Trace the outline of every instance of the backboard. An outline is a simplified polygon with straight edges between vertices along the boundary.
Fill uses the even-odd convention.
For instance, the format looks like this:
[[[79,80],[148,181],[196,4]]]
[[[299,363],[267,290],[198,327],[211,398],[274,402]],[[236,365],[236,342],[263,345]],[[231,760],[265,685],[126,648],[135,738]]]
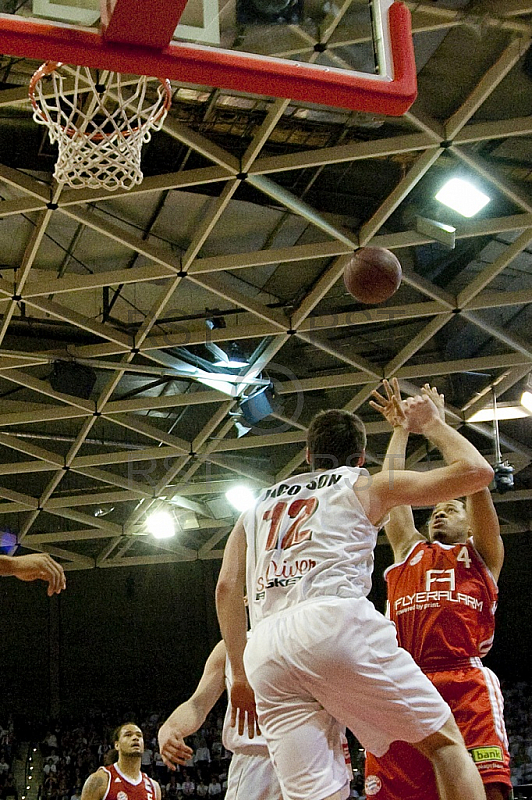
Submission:
[[[57,61],[128,74],[163,77],[192,86],[216,87],[249,93],[292,99],[362,111],[399,115],[408,109],[416,97],[416,74],[408,8],[392,0],[345,0],[337,5],[334,0],[143,0],[28,0],[12,14],[0,14],[0,45],[5,55]]]

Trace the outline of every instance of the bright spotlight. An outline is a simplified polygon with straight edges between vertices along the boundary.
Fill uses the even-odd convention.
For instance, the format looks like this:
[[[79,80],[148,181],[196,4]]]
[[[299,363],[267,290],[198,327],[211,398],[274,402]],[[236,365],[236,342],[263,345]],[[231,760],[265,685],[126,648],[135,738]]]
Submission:
[[[148,530],[156,539],[164,539],[173,537],[175,534],[175,527],[173,515],[167,511],[157,511],[147,517],[146,525]]]
[[[526,390],[522,393],[521,400],[521,405],[530,412],[532,413],[532,391]]]
[[[228,501],[237,511],[242,512],[251,507],[255,501],[255,497],[253,493],[250,489],[244,486],[235,486],[226,492],[226,498]]]
[[[462,179],[453,178],[446,183],[435,196],[436,200],[456,211],[466,218],[472,217],[480,211],[490,200],[490,198],[470,183]]]

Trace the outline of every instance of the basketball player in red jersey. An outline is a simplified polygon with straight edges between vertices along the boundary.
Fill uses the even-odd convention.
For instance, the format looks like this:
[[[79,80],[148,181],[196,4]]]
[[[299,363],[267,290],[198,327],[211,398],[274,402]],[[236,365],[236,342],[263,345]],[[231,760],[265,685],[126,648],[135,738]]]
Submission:
[[[503,702],[497,677],[479,661],[490,650],[494,634],[494,614],[497,603],[497,583],[504,556],[498,521],[489,490],[485,488],[467,498],[466,505],[457,500],[436,504],[428,523],[428,541],[416,530],[410,506],[397,507],[391,510],[386,532],[394,553],[394,564],[385,572],[390,617],[396,626],[399,644],[409,652],[451,707],[468,749],[480,773],[488,800],[504,800],[511,791],[508,748],[503,717]],[[366,794],[376,800],[437,800],[438,795],[431,763],[405,742],[394,742],[386,754],[378,759],[368,753],[366,763]],[[374,405],[394,428],[383,468],[390,471],[403,468],[408,435],[401,423],[398,403],[392,403],[392,394],[400,398],[399,386],[395,379],[393,389],[385,382],[386,398],[376,392]],[[444,417],[443,396],[426,384],[426,389]]]
[[[82,800],[161,800],[161,792],[159,784],[140,770],[141,758],[144,748],[144,743],[142,731],[135,723],[124,723],[117,728],[113,736],[115,748],[118,754],[118,762],[100,768],[88,777],[83,787],[82,794]]]

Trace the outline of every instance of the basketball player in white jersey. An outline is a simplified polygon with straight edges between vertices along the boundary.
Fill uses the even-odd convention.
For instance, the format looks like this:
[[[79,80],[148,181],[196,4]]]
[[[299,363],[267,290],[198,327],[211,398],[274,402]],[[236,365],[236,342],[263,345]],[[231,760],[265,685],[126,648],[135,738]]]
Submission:
[[[221,641],[215,647],[206,662],[203,674],[195,691],[189,699],[175,709],[159,730],[158,736],[161,755],[168,768],[175,770],[176,763],[182,765],[192,756],[192,750],[184,742],[184,738],[196,732],[204,722],[208,714],[226,689],[230,693],[232,680],[229,661],[226,655],[225,643]],[[224,721],[222,738],[225,748],[233,752],[228,774],[228,784],[225,800],[282,800],[282,793],[268,751],[266,742],[258,730],[253,731],[252,739],[245,730],[241,735],[230,724],[231,712],[229,704]]]
[[[361,467],[364,461],[365,433],[363,423],[352,413],[338,410],[324,411],[311,422],[307,439],[310,474],[297,475],[266,490],[254,506],[239,519],[227,543],[217,588],[218,617],[235,677],[231,694],[234,720],[242,731],[247,714],[248,728],[253,725],[256,695],[259,721],[287,800],[344,800],[349,792],[335,720],[351,729],[363,747],[380,757],[395,739],[409,741],[433,762],[441,800],[485,800],[482,783],[447,705],[407,652],[398,648],[394,626],[366,600],[370,589],[374,547],[379,527],[392,507],[408,503],[426,505],[479,491],[493,479],[493,469],[470,443],[442,421],[428,394],[396,402],[409,431],[425,435],[441,450],[446,466],[422,473],[408,471],[370,476]],[[243,600],[246,573],[252,632],[246,648],[246,617]]]
[[[135,723],[124,723],[116,729],[113,736],[114,747],[118,754],[118,759],[116,763],[101,767],[87,778],[82,790],[81,800],[161,800],[161,792],[159,784],[140,770],[141,758],[144,748],[144,743],[142,731]]]

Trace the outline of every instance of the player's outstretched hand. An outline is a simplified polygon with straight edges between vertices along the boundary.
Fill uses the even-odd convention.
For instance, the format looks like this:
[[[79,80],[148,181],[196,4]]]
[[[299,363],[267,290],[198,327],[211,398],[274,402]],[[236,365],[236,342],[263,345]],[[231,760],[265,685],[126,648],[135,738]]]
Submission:
[[[438,410],[440,418],[445,423],[445,401],[443,393],[439,393],[437,387],[432,387],[427,382],[422,389],[423,394],[427,394],[436,406]]]
[[[419,433],[423,434],[428,425],[440,420],[440,415],[438,409],[428,393],[422,395],[408,398],[402,402],[402,406],[405,419],[405,428],[412,433]]]
[[[42,580],[48,583],[48,588],[47,592],[49,596],[60,592],[66,587],[66,580],[63,567],[55,561],[47,554],[30,554],[26,555],[13,557],[11,574],[23,581],[27,581]]]
[[[383,385],[386,396],[384,396],[376,390],[372,390],[372,395],[375,399],[368,402],[373,408],[381,413],[392,427],[405,427],[405,419],[402,407],[401,394],[399,384],[397,378],[392,378],[392,385],[384,378]]]
[[[159,750],[164,763],[170,770],[175,771],[177,765],[183,765],[193,756],[193,750],[185,743],[181,734],[172,724],[167,721],[161,727],[158,734]]]
[[[260,734],[256,710],[254,694],[252,688],[246,680],[234,680],[231,690],[231,727],[237,726],[239,735],[243,735],[246,724],[249,738],[253,738],[255,733]]]

